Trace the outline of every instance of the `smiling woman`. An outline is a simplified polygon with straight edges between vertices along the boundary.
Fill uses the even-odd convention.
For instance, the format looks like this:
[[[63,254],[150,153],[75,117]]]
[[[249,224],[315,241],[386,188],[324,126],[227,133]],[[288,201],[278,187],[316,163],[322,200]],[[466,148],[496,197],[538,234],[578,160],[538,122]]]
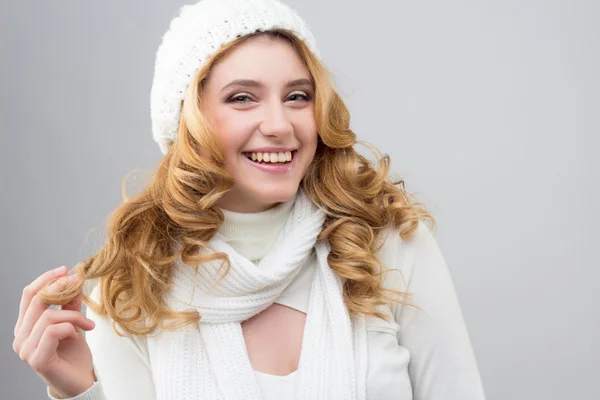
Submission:
[[[294,45],[282,35],[259,35],[247,39],[237,45],[235,50],[225,55],[212,65],[210,72],[202,82],[201,108],[208,117],[219,141],[219,145],[224,153],[225,167],[234,183],[230,189],[216,204],[222,208],[239,212],[258,212],[269,208],[274,204],[289,200],[295,194],[315,155],[318,137],[315,117],[314,84],[311,74]]]
[[[150,185],[116,209],[109,220],[107,244],[96,254],[76,266],[74,279],[60,279],[66,271],[45,274],[24,291],[14,347],[46,383],[50,398],[103,399],[251,399],[430,400],[448,398],[479,400],[484,398],[477,365],[447,267],[426,222],[435,223],[431,215],[405,191],[403,182],[389,179],[389,157],[378,152],[376,166],[355,150],[356,136],[349,126],[350,114],[332,84],[307,25],[293,10],[276,0],[205,0],[184,8],[172,22],[158,50],[151,98],[152,132],[164,155]],[[98,279],[90,296],[81,293],[84,280]],[[95,327],[78,313],[83,299]],[[47,313],[48,304],[63,304],[63,309]],[[89,330],[84,340],[78,328]]]

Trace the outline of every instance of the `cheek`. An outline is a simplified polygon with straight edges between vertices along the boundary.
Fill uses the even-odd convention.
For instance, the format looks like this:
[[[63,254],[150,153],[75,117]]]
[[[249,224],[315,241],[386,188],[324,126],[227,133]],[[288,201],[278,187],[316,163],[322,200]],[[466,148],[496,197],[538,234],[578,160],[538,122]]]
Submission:
[[[298,127],[297,132],[298,139],[307,147],[316,147],[317,140],[318,136],[317,131],[317,126],[313,109],[307,109],[305,113],[298,114],[295,126]]]
[[[221,112],[215,119],[215,124],[216,134],[225,154],[226,162],[231,158],[236,156],[240,151],[245,141],[248,130],[248,123],[234,113]]]
[[[317,127],[315,123],[313,123],[308,125],[304,131],[304,134],[302,140],[306,146],[312,149],[313,151],[316,150],[318,139]]]

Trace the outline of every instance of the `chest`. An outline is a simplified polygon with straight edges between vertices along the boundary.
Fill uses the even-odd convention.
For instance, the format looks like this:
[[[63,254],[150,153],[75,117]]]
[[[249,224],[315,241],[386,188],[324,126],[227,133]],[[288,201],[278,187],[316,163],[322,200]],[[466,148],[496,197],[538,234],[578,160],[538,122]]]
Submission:
[[[287,375],[297,370],[299,361],[306,319],[306,313],[281,304],[274,303],[269,308],[245,321],[241,324],[249,360],[254,370],[262,373],[282,376]]]
[[[295,384],[295,376],[287,376],[297,370],[302,346],[307,314],[301,310],[307,310],[314,267],[309,267],[307,272],[290,285],[278,300],[264,311],[241,323],[243,336],[252,370],[264,373],[259,375],[259,384],[265,395],[266,400],[289,398],[285,393],[293,392]],[[400,327],[393,318],[388,322],[375,318],[367,318],[368,365],[367,382],[367,398],[384,400],[409,399],[413,396],[409,371],[409,364],[413,361],[408,348],[402,345]],[[184,369],[172,370],[172,365],[163,361],[172,357],[173,347],[162,344],[159,337],[148,340],[149,354],[154,377],[170,376],[174,379]],[[196,343],[188,343],[186,357],[190,361],[190,365],[202,365],[208,362],[204,355],[194,350]],[[162,381],[159,377],[155,382],[158,394],[170,388],[162,386]],[[392,316],[392,310],[387,310],[388,316]]]
[[[260,383],[266,393],[271,393],[273,387],[280,387],[281,391],[293,391],[294,379],[286,379],[284,383],[281,378],[297,370],[306,318],[306,314],[290,307],[275,303],[265,311],[244,322],[242,327],[250,361],[254,370],[270,375],[261,375]],[[384,400],[402,398],[412,398],[412,387],[408,370],[411,359],[409,351],[398,343],[399,326],[394,322],[388,322],[372,317],[367,317],[368,357],[367,398],[376,398]],[[281,393],[277,392],[272,399],[281,398]]]

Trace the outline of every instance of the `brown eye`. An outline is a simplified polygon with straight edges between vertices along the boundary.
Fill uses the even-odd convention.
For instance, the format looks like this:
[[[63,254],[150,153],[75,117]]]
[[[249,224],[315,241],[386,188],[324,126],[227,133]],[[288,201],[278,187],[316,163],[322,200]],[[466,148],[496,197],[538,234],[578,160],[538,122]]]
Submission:
[[[247,103],[252,100],[251,99],[249,95],[245,94],[241,94],[231,97],[228,101],[228,102],[233,103]]]
[[[302,100],[303,101],[307,101],[311,99],[310,95],[306,94],[305,92],[297,91],[298,92],[294,92],[287,98],[290,99],[292,101]]]

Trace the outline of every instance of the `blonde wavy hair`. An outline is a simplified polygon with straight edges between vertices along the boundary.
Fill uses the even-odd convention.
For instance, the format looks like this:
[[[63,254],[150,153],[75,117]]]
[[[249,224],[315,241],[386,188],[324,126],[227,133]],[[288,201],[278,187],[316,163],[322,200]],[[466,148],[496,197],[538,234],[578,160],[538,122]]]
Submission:
[[[328,261],[332,270],[344,280],[344,300],[352,316],[361,313],[387,318],[377,307],[393,301],[411,306],[408,300],[410,293],[384,288],[377,253],[379,232],[388,227],[397,228],[402,239],[410,236],[417,228],[419,221],[429,221],[435,227],[434,218],[405,189],[403,180],[389,180],[390,158],[364,142],[357,142],[355,133],[349,128],[350,114],[342,99],[335,90],[328,70],[297,36],[290,31],[277,29],[241,37],[220,49],[197,73],[188,87],[183,101],[177,138],[159,163],[149,184],[130,200],[125,194],[126,176],[123,183],[123,203],[111,213],[107,228],[109,238],[98,252],[73,268],[79,275],[79,280],[58,292],[40,291],[39,296],[49,304],[65,305],[81,291],[85,280],[97,278],[99,287],[99,304],[83,293],[83,302],[97,314],[111,316],[116,333],[116,323],[127,333],[142,335],[151,334],[156,328],[173,330],[198,322],[201,317],[197,311],[178,312],[169,308],[164,298],[170,287],[175,262],[180,258],[183,263],[198,268],[206,261],[221,260],[229,268],[229,260],[226,253],[212,252],[200,255],[201,248],[210,248],[209,242],[224,221],[223,212],[215,205],[233,185],[233,179],[224,168],[224,156],[208,119],[202,112],[203,85],[213,66],[240,44],[257,35],[267,35],[287,41],[295,48],[309,71],[315,84],[315,115],[319,138],[315,157],[301,183],[310,200],[326,213],[326,219],[318,240],[329,240],[331,249]],[[367,145],[377,156],[376,167],[353,148],[359,143]]]

